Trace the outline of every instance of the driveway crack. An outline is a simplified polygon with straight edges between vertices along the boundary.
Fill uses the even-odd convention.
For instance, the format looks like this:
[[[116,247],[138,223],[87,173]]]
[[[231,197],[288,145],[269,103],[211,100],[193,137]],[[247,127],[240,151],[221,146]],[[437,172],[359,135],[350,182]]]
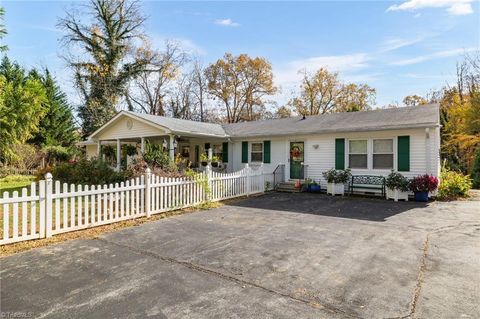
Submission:
[[[421,292],[422,287],[427,266],[427,259],[430,243],[430,234],[427,234],[422,249],[422,256],[420,265],[419,270],[417,276],[417,280],[412,299],[410,306],[410,314],[406,317],[413,317],[415,314]]]
[[[243,279],[201,266],[190,262],[178,260],[174,258],[160,255],[156,253],[146,250],[137,248],[132,246],[110,241],[104,238],[97,237],[96,239],[105,243],[128,249],[128,250],[138,254],[148,256],[152,258],[174,264],[180,265],[187,268],[204,273],[226,280],[233,282],[242,286],[243,287],[247,285],[256,288],[260,289],[266,292],[298,302],[305,304],[315,309],[324,309],[330,313],[341,314],[347,317],[354,318],[361,318],[360,316],[348,313],[343,310],[327,304],[322,304],[315,300],[311,300],[302,298],[266,287]]]

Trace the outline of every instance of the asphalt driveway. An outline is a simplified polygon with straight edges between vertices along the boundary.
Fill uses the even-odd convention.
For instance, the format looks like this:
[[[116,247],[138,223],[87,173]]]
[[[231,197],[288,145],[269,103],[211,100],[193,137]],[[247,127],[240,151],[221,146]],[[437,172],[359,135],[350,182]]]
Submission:
[[[410,202],[395,203],[377,199],[328,197],[324,195],[274,193],[240,201],[215,209],[164,219],[104,235],[98,239],[72,241],[15,255],[1,259],[1,316],[16,314],[45,318],[304,318],[394,318],[402,317],[425,318],[480,318],[480,201],[437,202],[426,205]]]

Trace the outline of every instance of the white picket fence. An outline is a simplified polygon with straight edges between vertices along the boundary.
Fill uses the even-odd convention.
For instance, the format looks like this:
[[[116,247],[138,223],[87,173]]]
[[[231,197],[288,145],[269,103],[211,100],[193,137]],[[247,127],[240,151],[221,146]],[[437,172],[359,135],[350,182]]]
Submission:
[[[2,209],[2,223],[0,239],[0,245],[34,239],[50,237],[57,234],[98,226],[155,214],[178,209],[195,206],[206,201],[216,201],[263,192],[265,188],[265,178],[262,167],[255,170],[247,165],[244,169],[233,173],[222,173],[212,172],[210,168],[191,177],[175,178],[167,178],[153,175],[148,168],[144,175],[125,182],[107,185],[70,185],[54,181],[51,174],[46,174],[46,179],[39,182],[38,195],[35,183],[31,183],[30,192],[24,187],[20,195],[16,191],[11,198],[8,192],[4,192],[0,205]]]

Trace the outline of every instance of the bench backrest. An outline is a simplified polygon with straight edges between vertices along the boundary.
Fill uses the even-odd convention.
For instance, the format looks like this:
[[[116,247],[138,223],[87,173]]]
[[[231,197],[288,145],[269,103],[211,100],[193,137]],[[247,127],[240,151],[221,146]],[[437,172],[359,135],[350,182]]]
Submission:
[[[351,181],[352,184],[361,184],[380,185],[384,185],[385,183],[385,179],[383,176],[365,175],[353,175]]]

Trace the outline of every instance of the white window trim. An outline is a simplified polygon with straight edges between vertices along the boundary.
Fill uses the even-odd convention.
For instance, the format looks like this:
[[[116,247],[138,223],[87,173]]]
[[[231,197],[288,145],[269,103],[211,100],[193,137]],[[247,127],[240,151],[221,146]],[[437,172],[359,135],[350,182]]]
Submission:
[[[264,155],[264,148],[263,141],[252,141],[250,142],[249,143],[249,163],[263,163]],[[252,158],[252,144],[261,144],[262,148],[262,152],[261,150],[262,156],[262,160],[258,161],[253,161]],[[259,152],[254,152],[257,153],[261,153]]]
[[[392,169],[373,169],[373,140],[388,139],[393,140],[393,170],[397,171],[397,146],[398,136],[386,136],[384,137],[376,137],[354,138],[350,139],[346,138],[345,162],[346,163],[345,167],[349,168],[349,158],[350,152],[349,148],[350,144],[349,141],[360,140],[367,140],[367,168],[350,168],[353,170],[361,172],[374,171],[380,173],[389,173]]]
[[[346,157],[346,167],[351,169],[354,170],[367,170],[371,167],[370,162],[370,155],[369,157],[370,149],[370,143],[369,138],[356,138],[352,139],[347,139],[346,148],[347,148]],[[367,141],[367,149],[366,153],[353,153],[353,155],[367,155],[367,167],[365,168],[350,168],[350,141]]]
[[[396,138],[392,138],[383,137],[379,138],[372,138],[371,144],[371,148],[372,170],[379,171],[383,171],[387,170],[396,169],[395,160],[396,159],[395,154]],[[373,157],[375,154],[384,155],[392,155],[392,159],[393,163],[392,164],[392,168],[374,168],[373,165]],[[377,140],[392,140],[392,153],[374,153],[374,141]]]

